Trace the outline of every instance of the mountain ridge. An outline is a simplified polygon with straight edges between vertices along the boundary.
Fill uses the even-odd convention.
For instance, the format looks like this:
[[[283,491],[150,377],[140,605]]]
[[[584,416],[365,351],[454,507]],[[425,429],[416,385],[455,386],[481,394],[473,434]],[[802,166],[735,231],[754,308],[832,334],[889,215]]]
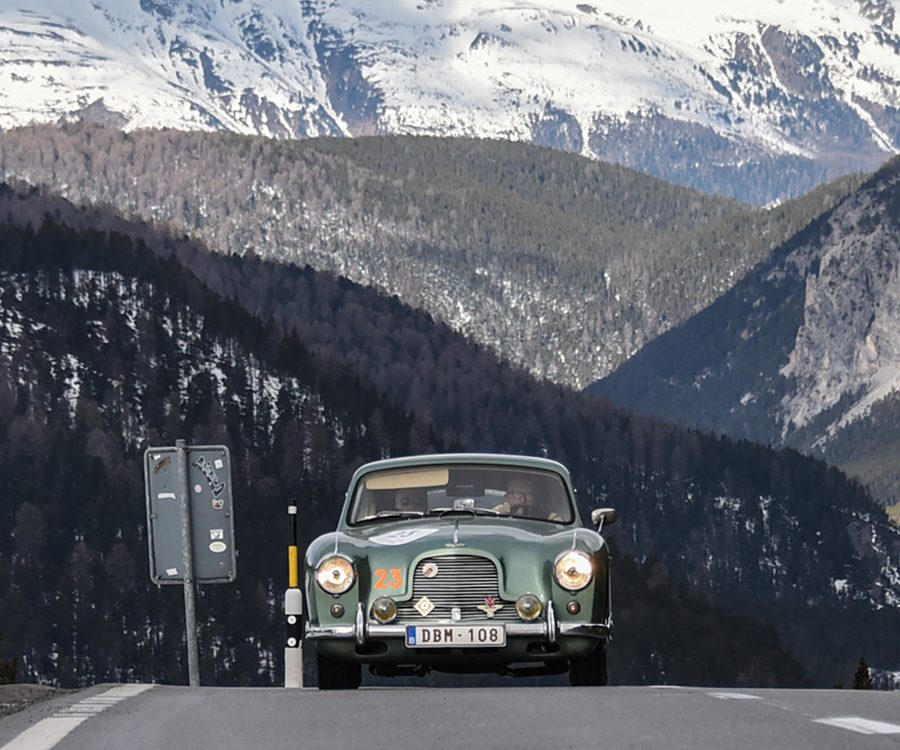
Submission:
[[[171,224],[223,253],[256,253],[329,271],[396,295],[538,375],[581,388],[614,368],[654,336],[708,304],[783,241],[849,191],[861,178],[849,177],[766,211],[666,183],[625,168],[523,144],[423,137],[382,137],[281,142],[236,135],[146,131],[129,133],[81,124],[62,127],[39,126],[0,133],[0,175],[55,189],[77,203],[108,203],[129,216]]]
[[[846,466],[857,464],[856,475],[875,484],[883,501],[893,504],[899,489],[897,471],[885,464],[860,473],[859,466],[875,461],[874,453],[898,439],[890,427],[900,384],[900,349],[895,332],[898,303],[897,251],[900,246],[900,159],[895,158],[836,206],[779,249],[714,304],[654,342],[589,391],[683,423],[775,445],[789,445]]]
[[[557,0],[519,4],[390,0],[375,6],[355,0],[243,0],[223,4],[208,0],[130,0],[126,3],[44,0],[39,9],[21,10],[13,0],[0,2],[0,39],[6,50],[0,62],[0,82],[8,96],[0,105],[0,128],[64,120],[87,120],[124,128],[159,127],[227,131],[281,138],[399,133],[491,137],[539,144],[618,162],[675,182],[761,204],[796,196],[845,173],[873,170],[900,147],[900,39],[893,0],[859,3],[819,0],[746,2],[723,13],[715,3],[696,0],[689,12],[660,3],[615,1],[601,6]]]

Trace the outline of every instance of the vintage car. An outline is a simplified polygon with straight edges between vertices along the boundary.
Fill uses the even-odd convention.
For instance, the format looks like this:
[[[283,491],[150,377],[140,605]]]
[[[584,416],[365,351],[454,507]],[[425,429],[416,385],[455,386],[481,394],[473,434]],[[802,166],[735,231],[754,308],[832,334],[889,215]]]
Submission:
[[[353,689],[360,685],[362,664],[378,675],[423,675],[430,671],[524,675],[568,673],[572,685],[606,684],[606,646],[612,635],[610,552],[599,531],[617,518],[611,507],[592,511],[595,530],[584,527],[568,471],[559,463],[545,459],[501,455],[455,454],[398,458],[365,464],[352,477],[336,531],[315,539],[305,556],[306,638],[315,645],[320,689]]]

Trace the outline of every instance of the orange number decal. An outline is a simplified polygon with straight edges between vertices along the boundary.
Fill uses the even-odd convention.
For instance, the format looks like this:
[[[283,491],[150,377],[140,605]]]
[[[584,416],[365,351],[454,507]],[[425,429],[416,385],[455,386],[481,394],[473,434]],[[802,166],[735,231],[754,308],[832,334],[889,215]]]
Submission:
[[[388,577],[389,573],[386,569],[376,569],[374,572],[376,579],[374,589],[398,588],[402,588],[404,583],[403,576],[403,569],[394,568],[390,570],[390,577]]]

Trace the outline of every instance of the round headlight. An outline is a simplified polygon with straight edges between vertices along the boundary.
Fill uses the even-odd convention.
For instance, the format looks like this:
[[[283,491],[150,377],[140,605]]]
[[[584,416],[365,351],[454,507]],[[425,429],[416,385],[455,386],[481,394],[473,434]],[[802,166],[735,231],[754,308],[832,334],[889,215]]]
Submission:
[[[346,592],[355,582],[355,573],[352,562],[347,558],[337,555],[333,555],[324,559],[318,566],[316,570],[316,581],[322,589],[331,594],[340,594]]]
[[[577,591],[583,589],[591,582],[593,575],[591,559],[584,553],[573,549],[564,553],[557,558],[555,565],[555,575],[560,586],[571,591]]]
[[[380,597],[373,602],[371,612],[373,617],[381,623],[386,624],[392,622],[397,616],[398,611],[397,606],[393,599],[386,597]]]
[[[532,621],[536,619],[540,616],[542,609],[541,601],[534,595],[528,593],[519,597],[516,601],[515,608],[521,619],[528,621]]]

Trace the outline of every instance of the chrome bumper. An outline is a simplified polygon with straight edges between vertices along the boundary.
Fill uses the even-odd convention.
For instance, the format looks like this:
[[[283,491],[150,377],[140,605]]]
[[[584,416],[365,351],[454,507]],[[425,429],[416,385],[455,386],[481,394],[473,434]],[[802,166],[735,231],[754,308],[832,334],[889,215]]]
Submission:
[[[559,623],[551,602],[544,621],[536,623],[504,623],[508,637],[526,637],[544,639],[551,643],[557,643],[560,637],[587,637],[608,640],[612,632],[612,623],[611,618],[605,623]],[[323,626],[307,624],[305,631],[305,637],[312,640],[329,639],[354,639],[359,646],[370,641],[405,637],[407,625],[397,624],[380,625],[367,622],[362,604],[358,604],[354,625]],[[454,621],[440,621],[421,624],[462,624]],[[489,620],[486,624],[495,624]]]

